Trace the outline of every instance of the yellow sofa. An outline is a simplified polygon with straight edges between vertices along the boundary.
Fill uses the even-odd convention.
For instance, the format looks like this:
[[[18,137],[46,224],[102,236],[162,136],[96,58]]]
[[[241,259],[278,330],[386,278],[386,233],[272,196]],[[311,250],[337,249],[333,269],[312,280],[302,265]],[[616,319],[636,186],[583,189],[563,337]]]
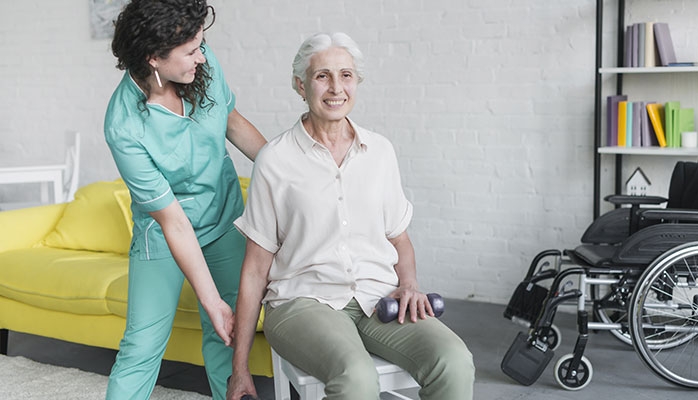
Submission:
[[[0,316],[0,353],[7,354],[8,331],[15,331],[117,350],[124,331],[127,299],[128,261],[127,255],[131,237],[130,197],[122,180],[93,183],[80,188],[72,202],[0,212]],[[201,331],[196,297],[190,285],[185,281],[165,359],[203,365],[201,350]],[[255,375],[272,376],[270,348],[261,330],[261,316],[250,359],[250,370]],[[241,177],[244,195],[248,180]]]

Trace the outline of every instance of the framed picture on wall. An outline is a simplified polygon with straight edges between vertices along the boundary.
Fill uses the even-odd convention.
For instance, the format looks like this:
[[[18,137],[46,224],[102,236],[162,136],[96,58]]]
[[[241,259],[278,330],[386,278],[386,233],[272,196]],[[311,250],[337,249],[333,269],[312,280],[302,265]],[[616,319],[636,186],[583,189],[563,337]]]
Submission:
[[[89,16],[90,20],[91,37],[94,39],[107,39],[112,37],[114,32],[114,22],[122,9],[129,0],[89,0],[90,4]]]

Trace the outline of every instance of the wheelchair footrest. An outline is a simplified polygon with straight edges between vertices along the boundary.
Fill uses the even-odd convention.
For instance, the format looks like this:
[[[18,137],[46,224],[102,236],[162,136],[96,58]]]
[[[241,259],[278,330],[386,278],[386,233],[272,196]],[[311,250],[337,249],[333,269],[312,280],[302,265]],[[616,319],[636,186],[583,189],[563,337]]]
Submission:
[[[535,283],[526,280],[519,284],[513,294],[504,312],[504,317],[508,319],[515,317],[531,322],[535,321],[538,317],[548,293],[547,289]]]
[[[520,331],[502,360],[501,368],[504,373],[519,383],[528,386],[534,383],[540,376],[547,366],[554,355],[554,351],[545,346],[539,347],[531,343],[528,334]]]

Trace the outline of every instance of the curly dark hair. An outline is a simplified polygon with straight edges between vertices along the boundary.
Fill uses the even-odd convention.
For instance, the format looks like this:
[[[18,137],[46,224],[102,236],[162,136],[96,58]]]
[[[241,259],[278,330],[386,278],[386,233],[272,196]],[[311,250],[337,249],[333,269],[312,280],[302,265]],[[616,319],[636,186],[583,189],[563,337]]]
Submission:
[[[151,91],[146,78],[152,74],[152,69],[148,61],[153,56],[167,58],[173,49],[193,39],[205,23],[209,10],[213,11],[213,7],[207,5],[206,0],[132,0],[125,7],[116,19],[114,36],[111,45],[113,54],[118,60],[116,67],[121,70],[128,69],[132,77],[142,85],[146,94]],[[173,82],[180,97],[188,101],[193,106],[189,116],[193,115],[197,105],[203,108],[206,100],[213,101],[206,93],[211,79],[208,62],[197,66],[194,82],[187,84]],[[147,112],[145,97],[138,107]]]

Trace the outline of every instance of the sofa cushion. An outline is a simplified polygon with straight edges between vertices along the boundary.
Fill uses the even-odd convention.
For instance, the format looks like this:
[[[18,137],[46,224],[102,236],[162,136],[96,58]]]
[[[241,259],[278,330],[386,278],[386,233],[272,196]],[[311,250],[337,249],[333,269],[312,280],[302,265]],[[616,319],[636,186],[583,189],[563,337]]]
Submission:
[[[134,222],[133,224],[132,211],[130,207],[131,201],[130,193],[128,189],[123,189],[121,190],[116,190],[113,194],[122,213],[122,215],[127,226],[128,231],[132,233]]]
[[[43,241],[43,245],[55,248],[119,253],[124,254],[128,253],[131,239],[131,232],[125,222],[125,217],[114,195],[115,191],[124,190],[126,187],[122,179],[112,181],[102,181],[89,184],[79,189],[75,195],[75,200],[67,204],[65,211],[53,231],[49,233]]]
[[[238,177],[239,182],[243,199],[243,202],[246,203],[247,197],[247,192],[250,182],[250,178],[248,177]]]
[[[180,297],[174,324],[177,327],[192,329],[201,329],[198,307],[198,303],[195,294],[188,281],[185,280]],[[126,275],[113,281],[109,287],[106,294],[106,303],[110,312],[119,316],[126,318],[128,288],[128,276]]]
[[[189,282],[185,279],[182,289],[174,322],[175,327],[191,329],[201,329],[198,306],[198,301],[194,292]],[[106,300],[109,310],[114,314],[126,318],[127,304],[127,298],[128,276],[123,276],[113,281],[107,291]],[[263,332],[263,326],[264,310],[262,308],[257,327],[257,332]]]
[[[89,314],[102,315],[111,314],[105,299],[109,286],[116,280],[127,275],[128,269],[128,257],[118,254],[39,247],[37,248],[14,250],[0,253],[0,295],[24,303],[41,308],[77,314]]]

